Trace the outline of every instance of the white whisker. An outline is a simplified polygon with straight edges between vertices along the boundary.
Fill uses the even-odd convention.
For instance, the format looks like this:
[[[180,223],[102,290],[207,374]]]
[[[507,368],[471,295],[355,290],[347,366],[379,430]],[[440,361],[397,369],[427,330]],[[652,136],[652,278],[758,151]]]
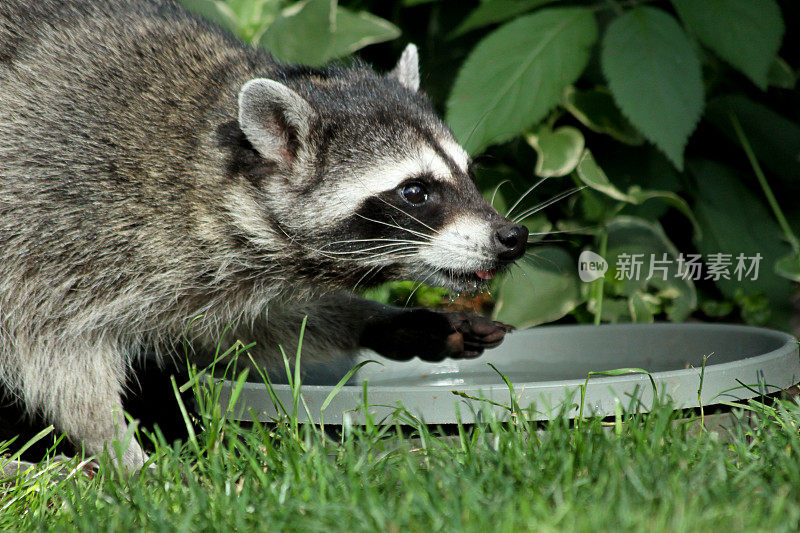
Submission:
[[[556,234],[575,233],[595,229],[599,229],[603,226],[586,226],[583,227],[565,230],[561,230],[541,232],[532,232],[528,234],[531,236],[538,236]]]
[[[386,204],[395,209],[396,209],[405,215],[409,217],[420,224],[424,227],[430,230],[435,234],[439,234],[439,231],[428,225],[402,209],[388,202],[382,198],[376,197]]]
[[[376,265],[368,269],[364,275],[362,275],[360,279],[354,284],[353,289],[354,291],[358,286],[362,281],[363,281],[371,274],[377,270],[378,272],[382,267]]]
[[[431,236],[411,229],[402,227],[396,224],[392,224],[385,222],[377,220],[358,214],[357,216],[369,221],[404,231],[406,231],[412,234],[423,238],[430,241]]]
[[[416,291],[429,279],[438,271],[434,270],[426,277],[420,282],[418,282],[417,286],[414,288],[408,297],[403,307],[407,307]]]
[[[359,260],[373,260],[380,259],[386,257],[398,258],[399,257],[409,257],[417,254],[417,250],[412,248],[407,248],[405,249],[393,250],[375,254],[372,254],[365,257],[359,258]]]
[[[511,181],[507,179],[502,181],[496,186],[491,198],[490,202],[489,202],[492,207],[494,207],[494,201],[497,194],[501,186],[505,184],[510,182]]]
[[[372,247],[354,250],[344,251],[339,251],[325,252],[333,255],[352,255],[363,254],[367,253],[371,251],[384,249],[394,247],[406,247],[411,248],[416,246],[414,245],[410,246],[405,243],[391,243]]]
[[[327,245],[342,244],[346,244],[366,242],[396,242],[403,243],[424,244],[428,244],[427,242],[407,239],[376,238],[370,239],[359,239],[335,241]]]
[[[525,197],[535,189],[547,179],[547,177],[542,178],[529,188],[526,192],[521,195],[518,199],[506,213],[504,217],[509,218],[516,207],[523,201]]]
[[[517,223],[525,218],[538,212],[545,208],[574,194],[586,188],[588,186],[580,186],[582,187],[577,187],[564,192],[549,200],[541,203],[522,212],[511,221]]]

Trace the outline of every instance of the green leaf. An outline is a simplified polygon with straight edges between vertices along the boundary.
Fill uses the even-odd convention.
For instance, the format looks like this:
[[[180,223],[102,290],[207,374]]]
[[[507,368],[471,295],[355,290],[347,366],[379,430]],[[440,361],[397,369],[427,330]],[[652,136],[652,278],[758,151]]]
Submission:
[[[584,152],[576,168],[578,176],[582,182],[591,188],[600,192],[616,200],[631,203],[636,203],[635,199],[619,190],[611,183],[603,170],[599,167],[590,151],[587,148]]]
[[[331,38],[334,30],[335,10],[336,0],[308,0],[287,7],[262,36],[259,43],[265,47],[277,58],[284,61],[314,65],[322,64],[334,55],[330,54],[331,44]]]
[[[610,92],[604,88],[599,88],[588,90],[579,90],[569,85],[563,94],[562,105],[578,120],[592,131],[609,135],[621,142],[632,145],[641,145],[645,141],[641,135],[622,114],[616,105]]]
[[[773,312],[773,307],[769,299],[762,292],[746,293],[744,289],[737,289],[734,298],[736,303],[739,307],[741,316],[746,323],[756,325],[766,325],[770,320],[774,321]]]
[[[513,201],[508,201],[509,198],[515,197],[520,193],[516,190],[515,183],[517,183],[519,188],[527,187],[527,181],[520,176],[516,169],[504,164],[499,164],[490,166],[476,166],[475,170],[476,184],[486,200],[500,213],[505,213],[508,208],[513,204]]]
[[[795,87],[797,79],[797,75],[790,65],[786,61],[779,57],[775,57],[769,68],[767,76],[767,82],[770,87],[775,87],[783,89],[792,89]]]
[[[762,256],[757,280],[748,279],[738,280],[733,274],[729,280],[721,279],[714,283],[727,298],[734,299],[738,291],[748,294],[760,292],[767,296],[772,303],[773,312],[776,316],[790,312],[789,297],[792,291],[790,282],[777,276],[768,265],[773,265],[788,252],[788,246],[782,241],[780,228],[762,202],[743,185],[743,179],[730,168],[710,161],[698,161],[691,164],[688,168],[697,179],[697,194],[694,210],[703,229],[703,239],[696,239],[697,249],[705,256],[715,253],[731,254],[735,266],[738,253],[747,257]]]
[[[227,5],[234,14],[238,23],[238,28],[237,33],[241,38],[247,42],[254,42],[258,40],[266,29],[271,25],[280,13],[283,2],[280,0],[228,0]]]
[[[347,55],[367,45],[393,39],[400,35],[400,30],[390,22],[365,12],[356,13],[344,8],[336,7],[336,0],[307,0],[286,8],[282,12],[262,36],[259,42],[273,53],[277,58],[287,62],[315,65],[321,65],[333,59]]]
[[[235,14],[225,2],[220,0],[180,0],[180,3],[188,10],[206,19],[218,24],[234,33],[238,33],[239,29],[239,22]]]
[[[721,133],[733,142],[737,151],[741,154],[741,146],[732,128],[731,113],[736,116],[759,162],[772,172],[790,183],[796,182],[800,172],[800,126],[769,108],[753,101],[742,95],[731,95],[715,98],[709,102],[706,117]]]
[[[489,145],[511,139],[540,121],[558,102],[565,87],[577,79],[587,64],[592,46],[597,38],[597,27],[592,10],[581,8],[551,8],[521,17],[502,26],[481,40],[462,65],[447,103],[447,118],[457,137],[469,152],[477,153]]]
[[[733,312],[735,306],[728,300],[722,300],[720,301],[705,299],[700,306],[702,312],[707,316],[718,319],[726,316]]]
[[[355,12],[341,7],[336,9],[336,27],[332,41],[331,59],[348,55],[368,45],[395,39],[401,35],[400,29],[389,21],[371,14],[365,11]]]
[[[494,311],[494,319],[522,328],[556,320],[564,316],[582,302],[577,274],[577,267],[572,257],[565,250],[552,246],[535,247],[528,255],[530,259],[521,262],[505,276],[497,293],[497,301]]]
[[[779,50],[784,32],[784,26],[779,6],[774,0],[672,0],[673,5],[686,26],[695,33],[701,42],[734,67],[746,75],[762,90],[767,89],[767,77],[770,66]]]
[[[646,190],[642,190],[633,185],[628,191],[628,195],[634,199],[635,204],[641,204],[651,199],[657,199],[676,209],[689,219],[693,226],[696,235],[702,236],[702,231],[688,203],[681,197],[675,193],[670,191]]]
[[[604,322],[614,323],[627,322],[631,322],[629,297],[625,299],[617,298],[612,298],[604,296],[602,305],[601,320]],[[592,300],[588,306],[590,311],[595,312],[595,306]]]
[[[682,169],[684,148],[701,115],[703,104],[703,91],[700,62],[690,41],[674,18],[660,10],[648,7],[638,7],[620,16],[608,26],[603,41],[601,57],[602,67],[615,100],[622,112],[642,134],[664,152],[677,168]]]
[[[454,38],[479,28],[506,21],[520,14],[524,13],[542,5],[553,2],[555,0],[488,0],[483,2],[470,12],[468,16],[449,35],[450,38]]]
[[[587,186],[612,198],[624,202],[639,205],[651,199],[657,199],[678,210],[692,222],[696,234],[701,235],[701,229],[690,207],[686,201],[674,192],[657,190],[644,190],[637,186],[631,186],[626,194],[621,191],[611,183],[604,171],[600,168],[589,150],[585,150],[576,169],[578,176]]]
[[[657,298],[652,295],[646,293],[636,292],[628,299],[631,320],[637,323],[654,323],[654,314],[658,312],[660,306]]]
[[[535,216],[522,219],[519,223],[527,227],[529,231],[529,244],[539,241],[545,238],[553,228],[552,224],[545,215],[540,214]]]
[[[257,24],[269,18],[271,14],[276,16],[279,12],[282,4],[282,0],[226,0],[226,4],[241,22],[247,24]]]
[[[800,282],[800,256],[793,253],[787,255],[780,258],[775,265],[775,272],[782,277],[796,282]]]
[[[608,237],[606,259],[609,264],[605,287],[617,294],[628,296],[628,308],[636,307],[641,314],[640,302],[633,302],[629,299],[636,294],[648,294],[649,303],[660,302],[671,321],[681,321],[686,319],[697,306],[697,295],[693,281],[679,275],[677,259],[679,255],[678,250],[665,234],[660,224],[635,217],[619,216],[607,225]],[[640,254],[635,262],[641,267],[634,267],[632,258],[635,254]],[[604,310],[607,302],[603,302]]]
[[[559,177],[567,175],[575,169],[584,150],[585,141],[582,133],[574,127],[566,126],[553,130],[546,126],[542,126],[535,133],[526,135],[526,140],[534,149],[538,155],[535,172],[539,177]]]

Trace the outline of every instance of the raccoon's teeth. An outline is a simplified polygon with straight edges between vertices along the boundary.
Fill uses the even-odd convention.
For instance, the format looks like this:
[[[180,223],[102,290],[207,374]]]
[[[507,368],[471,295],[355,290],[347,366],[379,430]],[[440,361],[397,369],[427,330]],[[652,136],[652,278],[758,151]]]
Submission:
[[[496,269],[492,269],[490,270],[478,270],[474,273],[478,276],[477,277],[483,280],[490,280],[496,275],[497,271]]]

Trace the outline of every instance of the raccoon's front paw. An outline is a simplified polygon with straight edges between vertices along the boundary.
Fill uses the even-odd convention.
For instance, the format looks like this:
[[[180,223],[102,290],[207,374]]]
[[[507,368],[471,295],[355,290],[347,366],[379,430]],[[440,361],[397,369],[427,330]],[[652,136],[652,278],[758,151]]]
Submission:
[[[417,356],[424,360],[436,362],[448,357],[455,358],[471,358],[479,356],[485,349],[499,345],[507,332],[511,331],[513,327],[478,315],[456,312],[413,309],[377,319],[366,325],[361,338],[361,345],[374,350],[384,356],[398,360],[407,360]]]
[[[444,312],[456,334],[456,340],[455,351],[446,356],[470,358],[479,356],[486,349],[498,346],[504,339],[506,333],[514,330],[513,326],[498,322],[479,315],[457,312]]]

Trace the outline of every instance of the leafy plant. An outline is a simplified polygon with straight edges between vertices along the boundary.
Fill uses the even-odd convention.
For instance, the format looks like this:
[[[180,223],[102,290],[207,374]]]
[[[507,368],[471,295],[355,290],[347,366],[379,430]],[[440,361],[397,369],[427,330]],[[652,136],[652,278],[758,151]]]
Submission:
[[[800,137],[794,121],[764,105],[765,91],[794,91],[795,71],[778,54],[785,31],[781,9],[775,0],[743,0],[604,3],[568,8],[569,2],[508,2],[488,0],[468,14],[452,35],[459,36],[502,22],[500,26],[479,39],[459,70],[447,103],[447,117],[460,141],[476,156],[487,149],[515,167],[520,192],[531,178],[568,176],[589,187],[555,216],[558,229],[597,228],[576,233],[588,236],[611,264],[603,280],[582,288],[581,297],[588,315],[563,291],[548,299],[541,283],[557,283],[547,276],[553,266],[524,264],[521,269],[532,285],[519,297],[522,288],[507,280],[500,285],[496,315],[512,318],[519,324],[533,324],[563,315],[563,299],[569,299],[575,319],[651,321],[660,317],[682,321],[699,307],[695,280],[709,297],[719,294],[739,308],[743,320],[786,327],[790,314],[790,296],[795,289],[779,277],[800,280],[800,256],[795,235],[777,203],[758,162],[787,179],[796,178]],[[675,269],[685,253],[702,253],[705,263],[718,256],[736,258],[743,254],[764,259],[757,280],[703,275],[697,280],[683,279]],[[661,283],[611,279],[620,272],[612,266],[621,256],[642,253],[644,270],[665,253],[673,268]],[[765,196],[755,196],[745,174],[733,169],[751,165]],[[525,167],[524,144],[494,145],[523,137],[535,152],[535,165]],[[709,137],[706,124],[721,127],[730,144]],[[626,168],[625,158],[632,157],[644,165]],[[686,217],[693,240],[676,213]],[[759,120],[764,115],[770,120],[771,132]],[[778,224],[763,207],[766,198]],[[514,314],[506,307],[509,299],[516,301]],[[753,137],[752,149],[741,140]],[[664,156],[673,169],[659,162]],[[742,126],[734,127],[740,113]],[[789,142],[773,142],[775,136]]]
[[[336,0],[305,0],[289,4],[283,0],[181,0],[184,6],[228,28],[244,40],[264,46],[276,57],[284,61],[315,65],[319,65],[352,53],[367,45],[393,39],[400,35],[400,30],[388,21],[363,11],[357,12],[338,6]]]
[[[307,0],[284,9],[259,39],[259,44],[267,48],[278,58],[285,61],[316,65],[323,64],[333,59],[345,56],[367,45],[396,38],[400,35],[400,30],[389,22],[365,12],[356,13],[345,8],[337,7],[336,1],[324,0]]]
[[[462,66],[447,103],[447,119],[457,137],[468,151],[476,154],[490,144],[509,140],[539,122],[558,102],[565,87],[577,79],[589,61],[590,49],[597,39],[597,26],[591,10],[582,8],[550,8],[509,22],[490,34],[478,44]]]

